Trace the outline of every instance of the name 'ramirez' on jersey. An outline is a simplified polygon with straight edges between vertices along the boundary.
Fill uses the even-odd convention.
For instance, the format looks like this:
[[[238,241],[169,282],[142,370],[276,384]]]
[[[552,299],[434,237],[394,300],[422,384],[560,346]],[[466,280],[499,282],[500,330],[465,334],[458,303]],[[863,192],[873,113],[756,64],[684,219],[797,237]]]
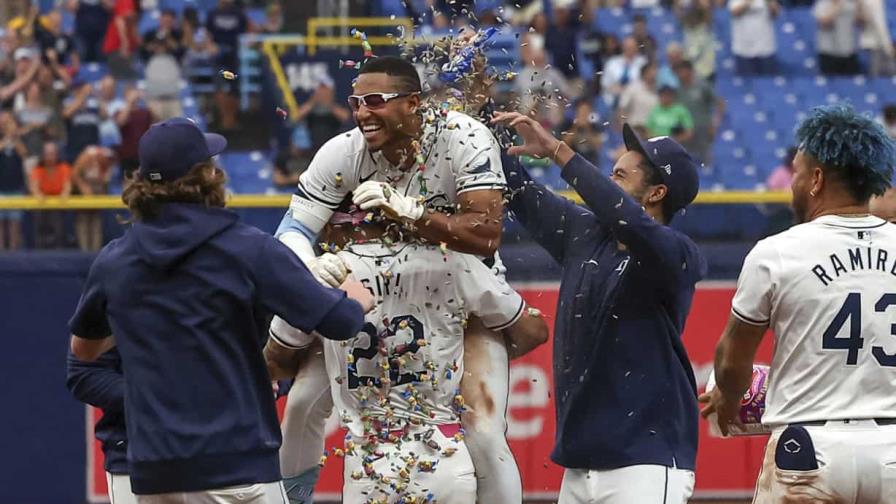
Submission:
[[[763,422],[772,426],[811,421],[891,417],[896,409],[896,290],[896,226],[876,217],[849,217],[826,215],[760,241],[746,258],[732,305],[734,315],[748,323],[768,324],[776,336],[773,362]],[[855,391],[861,391],[861,400],[855,400]]]
[[[475,119],[462,113],[451,111],[444,118],[436,114],[434,121],[426,121],[420,143],[426,168],[420,173],[417,168],[402,171],[391,165],[381,152],[370,152],[359,127],[337,136],[325,143],[315,155],[307,170],[301,176],[290,206],[291,217],[307,226],[316,233],[320,231],[348,194],[367,180],[388,182],[405,196],[424,196],[426,207],[442,210],[456,206],[458,194],[474,190],[492,189],[503,190],[506,185],[501,163],[500,148],[495,138],[487,127]]]
[[[332,380],[335,409],[354,436],[366,436],[364,417],[388,421],[411,420],[433,425],[459,423],[455,401],[463,372],[464,330],[466,318],[474,314],[490,329],[498,331],[514,324],[523,315],[524,301],[502,278],[495,274],[476,257],[451,251],[443,252],[436,246],[407,244],[394,248],[373,242],[353,245],[338,254],[356,278],[373,292],[378,304],[365,318],[367,323],[357,337],[344,342],[324,342],[327,371]]]

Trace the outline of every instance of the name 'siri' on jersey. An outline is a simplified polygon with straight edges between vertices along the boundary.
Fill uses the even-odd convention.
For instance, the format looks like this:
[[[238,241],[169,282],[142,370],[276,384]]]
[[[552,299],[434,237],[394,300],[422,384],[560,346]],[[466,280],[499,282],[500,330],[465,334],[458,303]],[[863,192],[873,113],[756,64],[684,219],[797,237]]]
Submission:
[[[749,324],[767,324],[776,336],[764,422],[774,426],[806,421],[896,417],[896,314],[896,226],[875,217],[847,217],[827,215],[760,241],[745,259],[732,305],[733,314]]]
[[[458,422],[459,390],[463,367],[463,335],[466,317],[476,315],[488,327],[499,330],[513,324],[523,314],[523,299],[477,257],[424,245],[406,244],[390,247],[376,243],[353,245],[339,254],[357,280],[366,286],[376,297],[377,305],[366,317],[364,329],[357,337],[346,342],[324,341],[328,374],[338,389],[333,400],[344,422],[355,435],[366,435],[363,418],[396,419],[414,419],[433,424]]]

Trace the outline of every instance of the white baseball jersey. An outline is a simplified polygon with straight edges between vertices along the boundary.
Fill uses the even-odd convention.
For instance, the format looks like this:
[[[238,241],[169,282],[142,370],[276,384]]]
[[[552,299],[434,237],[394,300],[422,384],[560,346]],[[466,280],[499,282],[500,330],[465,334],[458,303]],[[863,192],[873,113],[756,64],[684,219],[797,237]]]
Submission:
[[[420,142],[426,168],[420,173],[415,165],[411,170],[402,171],[392,166],[382,153],[368,151],[366,141],[358,128],[332,138],[318,150],[308,168],[300,177],[297,190],[290,204],[290,216],[318,234],[348,193],[367,180],[388,182],[404,195],[424,197],[426,207],[441,210],[449,208],[453,211],[459,194],[472,190],[494,189],[503,190],[506,184],[502,169],[499,144],[488,128],[472,117],[453,111],[426,124]]]
[[[732,305],[733,314],[747,323],[768,324],[776,336],[763,423],[773,426],[809,421],[896,417],[896,259],[896,226],[875,217],[847,217],[827,215],[760,241],[746,257]]]
[[[359,336],[345,342],[324,340],[325,358],[336,410],[354,435],[365,435],[362,417],[416,419],[431,424],[458,423],[456,400],[463,371],[463,335],[466,317],[476,314],[489,329],[500,330],[514,324],[522,314],[525,302],[503,279],[497,276],[478,258],[428,245],[403,244],[392,248],[376,243],[354,244],[339,254],[353,276],[372,291],[377,301],[376,307],[366,315],[366,323]]]

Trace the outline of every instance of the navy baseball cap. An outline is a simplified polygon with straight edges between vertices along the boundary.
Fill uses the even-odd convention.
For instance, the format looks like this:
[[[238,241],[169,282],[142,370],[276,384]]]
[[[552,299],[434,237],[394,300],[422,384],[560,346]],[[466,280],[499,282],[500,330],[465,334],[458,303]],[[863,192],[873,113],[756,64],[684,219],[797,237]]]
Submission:
[[[216,134],[204,134],[192,120],[186,118],[178,117],[154,124],[143,134],[139,141],[138,150],[141,177],[154,182],[175,180],[183,176],[196,164],[207,160],[226,149],[227,141],[223,136]]]
[[[628,124],[623,125],[623,138],[627,150],[639,152],[658,170],[662,179],[668,190],[664,207],[672,214],[685,207],[693,201],[699,191],[699,179],[696,161],[679,143],[667,136],[654,137],[645,141],[640,139]]]

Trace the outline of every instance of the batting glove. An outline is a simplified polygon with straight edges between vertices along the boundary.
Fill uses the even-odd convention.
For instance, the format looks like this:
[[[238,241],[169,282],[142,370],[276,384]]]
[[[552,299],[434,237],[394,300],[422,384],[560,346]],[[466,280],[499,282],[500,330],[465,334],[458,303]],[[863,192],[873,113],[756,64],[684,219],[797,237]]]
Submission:
[[[337,255],[330,253],[325,253],[320,256],[316,257],[312,260],[306,261],[306,265],[314,277],[322,284],[329,287],[338,288],[345,280],[348,274],[348,271],[343,261]]]
[[[408,222],[415,222],[423,216],[424,208],[420,200],[413,197],[401,195],[387,184],[373,181],[367,181],[358,186],[353,193],[353,202],[363,210],[368,210],[374,208],[381,208],[390,219]]]

